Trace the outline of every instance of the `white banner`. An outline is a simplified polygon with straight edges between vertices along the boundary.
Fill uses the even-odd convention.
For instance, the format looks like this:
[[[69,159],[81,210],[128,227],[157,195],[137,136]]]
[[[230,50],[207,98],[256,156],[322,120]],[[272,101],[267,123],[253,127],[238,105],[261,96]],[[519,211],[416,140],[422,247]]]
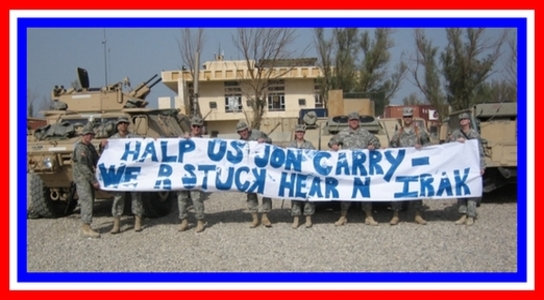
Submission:
[[[220,191],[254,192],[266,197],[318,201],[342,200],[359,201],[388,201],[418,199],[440,199],[482,196],[482,185],[477,140],[470,140],[465,143],[458,142],[426,147],[420,150],[405,148],[374,150],[356,150],[324,151],[283,148],[272,145],[238,140],[198,138],[188,139],[177,138],[156,140],[148,139],[111,139],[99,160],[96,175],[102,190],[113,191],[154,191],[199,189],[207,192]]]

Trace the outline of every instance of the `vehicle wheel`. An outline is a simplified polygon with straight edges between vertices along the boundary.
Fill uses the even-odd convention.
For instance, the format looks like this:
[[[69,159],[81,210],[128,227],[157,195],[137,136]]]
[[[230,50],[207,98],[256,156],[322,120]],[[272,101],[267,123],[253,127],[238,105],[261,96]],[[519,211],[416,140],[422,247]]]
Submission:
[[[170,211],[176,195],[174,192],[142,192],[142,199],[144,211],[144,216],[150,218],[156,218],[161,217],[167,215]]]
[[[69,207],[67,209],[67,201],[57,200],[51,200],[50,189],[44,186],[42,179],[38,176],[32,173],[31,178],[30,186],[32,202],[32,211],[33,213],[45,218],[55,218],[65,216],[71,214],[74,210],[77,204],[77,200],[73,199],[70,203]]]

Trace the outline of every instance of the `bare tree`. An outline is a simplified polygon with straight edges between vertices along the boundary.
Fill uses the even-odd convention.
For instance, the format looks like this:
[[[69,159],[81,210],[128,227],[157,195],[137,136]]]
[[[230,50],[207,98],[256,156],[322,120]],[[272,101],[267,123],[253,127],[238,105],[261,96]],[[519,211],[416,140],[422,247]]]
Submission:
[[[51,104],[51,100],[49,100],[46,96],[42,96],[40,100],[40,96],[35,90],[27,89],[27,117],[37,117],[40,112],[44,110],[48,110]]]
[[[262,28],[254,29],[244,28],[238,30],[236,36],[233,36],[233,43],[242,54],[247,68],[246,77],[241,79],[242,92],[248,100],[248,105],[253,111],[251,123],[252,128],[259,129],[264,111],[267,106],[267,98],[270,86],[289,72],[297,65],[297,59],[287,64],[281,63],[290,58],[297,57],[301,57],[306,50],[305,48],[301,54],[296,55],[296,51],[290,50],[289,47],[295,40],[296,37],[294,29],[278,28]]]
[[[476,95],[477,103],[496,102],[515,102],[517,98],[516,95],[516,87],[511,85],[509,81],[502,79],[503,80],[493,79],[493,80],[485,82],[478,87],[476,91]]]
[[[419,89],[424,96],[427,102],[431,104],[438,112],[439,116],[444,117],[448,115],[448,106],[445,95],[442,91],[442,87],[440,79],[440,71],[437,62],[438,47],[433,46],[431,41],[427,39],[422,29],[415,29],[416,54],[415,63],[409,70],[414,81],[415,86]]]
[[[389,104],[390,100],[398,90],[405,75],[407,67],[406,63],[401,58],[400,62],[396,65],[393,72],[389,73],[388,68],[391,58],[389,50],[394,46],[394,42],[390,37],[393,32],[393,29],[383,28],[379,28],[374,31],[374,39],[371,39],[369,31],[363,32],[360,39],[359,45],[363,55],[360,71],[358,87],[361,91],[366,93],[383,95],[383,99],[376,99],[376,113],[380,115],[385,106]]]
[[[510,52],[510,58],[506,67],[506,80],[511,86],[514,91],[516,96],[513,100],[517,100],[517,34],[507,40]]]
[[[201,63],[195,61],[196,52],[201,53],[205,42],[204,29],[200,28],[194,35],[192,29],[186,28],[181,30],[181,40],[177,40],[178,46],[180,53],[183,66],[180,67],[180,69],[185,70],[189,70],[194,84],[197,75],[199,74],[195,74],[196,70],[195,65]],[[194,93],[198,93],[198,91],[194,91],[189,95],[190,99],[190,111],[200,111],[199,107],[193,107],[193,100],[195,96]]]
[[[477,102],[476,96],[476,92],[479,86],[483,83],[494,73],[493,68],[494,64],[501,56],[501,47],[506,37],[506,31],[499,38],[492,40],[485,36],[485,29],[480,28],[476,29],[470,28],[466,29],[463,38],[463,30],[458,28],[450,28],[446,30],[448,40],[448,44],[441,56],[441,60],[443,65],[443,74],[446,80],[447,101],[454,110],[464,109],[470,107]]]
[[[324,28],[315,28],[314,31],[314,45],[317,51],[318,55],[318,61],[323,77],[319,78],[319,83],[321,96],[324,100],[324,106],[327,107],[328,99],[328,92],[331,88],[333,77],[332,58],[332,54],[334,39],[334,37],[328,40],[324,36]]]
[[[404,97],[402,101],[404,106],[414,106],[424,104],[425,101],[419,98],[417,94],[418,93],[411,93],[408,97]]]

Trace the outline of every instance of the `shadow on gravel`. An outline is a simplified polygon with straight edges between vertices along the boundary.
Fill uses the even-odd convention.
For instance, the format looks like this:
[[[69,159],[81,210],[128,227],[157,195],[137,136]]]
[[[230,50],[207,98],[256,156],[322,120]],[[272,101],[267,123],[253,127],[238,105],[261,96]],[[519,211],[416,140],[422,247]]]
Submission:
[[[482,203],[489,203],[500,204],[513,203],[517,202],[517,185],[513,184],[511,185],[507,185],[495,190],[488,193],[484,193]]]

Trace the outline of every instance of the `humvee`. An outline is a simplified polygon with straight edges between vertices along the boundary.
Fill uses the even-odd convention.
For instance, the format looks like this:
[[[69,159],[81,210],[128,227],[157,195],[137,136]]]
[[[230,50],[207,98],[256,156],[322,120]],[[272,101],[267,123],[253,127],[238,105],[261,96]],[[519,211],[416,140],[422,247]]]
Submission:
[[[51,95],[53,102],[51,109],[43,112],[48,124],[36,129],[33,134],[27,137],[27,166],[30,178],[30,191],[31,205],[29,212],[35,217],[55,218],[71,214],[76,207],[78,198],[72,174],[72,154],[75,143],[80,139],[80,131],[84,125],[91,123],[96,134],[92,142],[98,151],[98,146],[103,139],[107,139],[116,132],[115,122],[119,116],[126,116],[130,121],[129,130],[144,137],[156,138],[178,137],[189,131],[190,125],[188,118],[175,109],[154,109],[146,108],[148,102],[144,100],[151,90],[161,79],[153,81],[156,75],[129,91],[123,91],[124,87],[128,85],[126,81],[99,88],[89,88],[89,78],[86,69],[77,68],[77,74],[81,88],[66,89],[62,86],[55,86]],[[145,217],[159,217],[169,213],[176,193],[168,192],[142,192]],[[110,192],[99,190],[94,193],[96,199],[110,199],[114,195]]]
[[[487,193],[508,184],[515,184],[517,181],[517,103],[489,103],[477,104],[469,109],[461,110],[450,113],[448,118],[441,129],[441,133],[440,140],[445,142],[449,139],[449,135],[455,129],[459,127],[459,121],[458,117],[460,113],[468,112],[471,117],[471,126],[479,132],[484,150],[486,163],[486,170],[483,176],[483,192]]]

